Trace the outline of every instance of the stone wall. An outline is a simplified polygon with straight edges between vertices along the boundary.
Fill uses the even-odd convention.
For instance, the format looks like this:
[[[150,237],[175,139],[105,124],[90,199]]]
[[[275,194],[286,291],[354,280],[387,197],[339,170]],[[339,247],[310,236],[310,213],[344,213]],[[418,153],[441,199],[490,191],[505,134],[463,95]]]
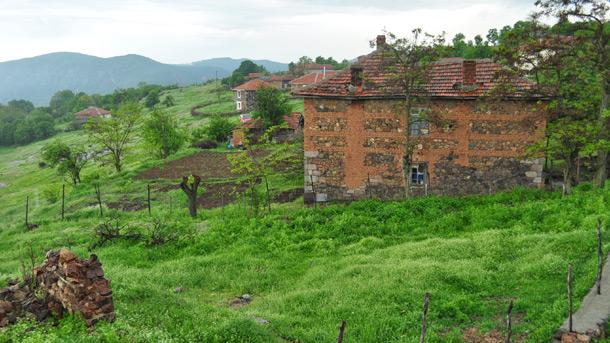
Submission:
[[[486,193],[518,186],[540,187],[543,183],[542,172],[542,163],[540,159],[523,159],[524,152],[529,144],[543,138],[546,124],[544,117],[544,104],[528,101],[434,100],[429,104],[430,114],[430,134],[410,139],[409,146],[414,147],[411,164],[424,163],[427,167],[426,184],[412,187],[412,194],[457,194]],[[405,119],[397,113],[399,102],[392,100],[349,100],[305,99],[305,192],[314,193],[318,201],[345,200],[367,197],[394,198],[403,196],[406,182],[403,168],[406,137]],[[313,195],[305,198],[313,199]]]

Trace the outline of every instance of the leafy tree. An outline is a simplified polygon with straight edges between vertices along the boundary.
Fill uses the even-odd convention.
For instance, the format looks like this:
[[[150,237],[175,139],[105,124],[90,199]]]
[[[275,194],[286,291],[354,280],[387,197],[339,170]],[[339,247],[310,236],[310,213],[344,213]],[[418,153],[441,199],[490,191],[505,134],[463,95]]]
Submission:
[[[52,167],[57,167],[57,171],[61,176],[69,175],[74,185],[75,185],[81,182],[80,175],[81,170],[86,164],[88,160],[88,154],[80,148],[71,147],[59,140],[57,140],[52,143],[43,147],[42,152],[42,159]]]
[[[84,126],[89,136],[91,143],[98,145],[100,148],[107,151],[110,157],[110,162],[118,173],[122,170],[122,163],[126,150],[128,144],[132,141],[135,130],[140,121],[142,109],[141,105],[135,102],[129,102],[120,106],[118,110],[114,113],[111,118],[105,118],[95,117],[88,121]]]
[[[267,70],[262,66],[258,65],[253,62],[249,60],[244,60],[237,69],[233,71],[232,75],[222,80],[222,83],[227,85],[231,87],[238,85],[246,81],[248,74],[253,73],[263,73]]]
[[[25,113],[29,113],[33,111],[35,107],[34,106],[30,101],[24,100],[12,100],[7,103],[9,108],[17,109]]]
[[[254,106],[253,117],[262,119],[266,128],[276,125],[281,123],[284,115],[290,114],[292,110],[292,106],[289,102],[289,97],[280,90],[274,87],[260,87],[256,92],[256,101]]]
[[[147,145],[162,158],[166,158],[173,153],[179,150],[186,140],[186,136],[182,130],[178,126],[177,120],[170,114],[155,107],[151,113],[150,117],[144,122],[143,129],[143,137]]]
[[[415,105],[425,107],[429,98],[425,86],[432,63],[439,58],[444,40],[444,36],[433,36],[425,33],[420,29],[414,29],[410,38],[397,38],[393,33],[388,33],[389,40],[381,46],[377,47],[384,61],[383,65],[388,76],[388,84],[387,91],[401,96],[402,100],[396,110],[401,115],[405,118],[405,122],[409,128],[413,121],[421,118],[410,116]],[[405,195],[409,197],[410,189],[410,175],[413,150],[418,141],[416,137],[410,137],[410,129],[405,131],[405,154],[403,158],[403,168],[405,183]],[[376,45],[373,41],[371,45]]]
[[[51,115],[56,118],[61,117],[69,113],[73,110],[73,102],[76,95],[70,90],[64,90],[56,93],[51,97],[49,105],[51,111]]]
[[[175,106],[175,100],[172,95],[167,95],[163,101],[162,104],[167,107],[171,107]]]
[[[212,117],[207,125],[203,127],[203,133],[208,137],[218,142],[224,142],[231,133],[235,126],[229,119],[218,115]]]
[[[535,18],[544,17],[554,17],[559,24],[565,24],[571,19],[577,21],[572,25],[568,25],[571,36],[578,39],[578,44],[573,44],[573,47],[583,51],[579,56],[584,63],[590,62],[599,81],[598,86],[601,94],[598,111],[597,120],[603,128],[600,132],[598,139],[605,142],[610,141],[610,24],[607,17],[610,6],[607,0],[539,0],[535,3],[541,9],[535,14]],[[607,170],[608,154],[609,148],[601,148],[597,152],[597,168],[595,183],[598,187],[602,187],[605,183],[608,176]]]
[[[152,108],[157,104],[160,102],[159,93],[159,92],[155,90],[150,92],[149,92],[145,98],[144,103],[147,108]]]

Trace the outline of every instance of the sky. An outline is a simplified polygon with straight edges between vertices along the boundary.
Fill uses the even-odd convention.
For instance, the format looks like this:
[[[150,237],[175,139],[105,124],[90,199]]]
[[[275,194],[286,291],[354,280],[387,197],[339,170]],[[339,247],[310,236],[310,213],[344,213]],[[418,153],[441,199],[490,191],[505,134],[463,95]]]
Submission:
[[[534,9],[534,0],[264,0],[107,0],[100,1],[79,0],[0,0],[0,62],[60,51],[78,52],[103,57],[131,54],[143,55],[165,63],[186,63],[216,57],[267,59],[283,62],[293,61],[304,55],[313,56],[332,56],[336,59],[352,59],[369,51],[369,41],[385,30],[403,36],[418,27],[429,33],[438,34],[445,31],[448,40],[461,31],[471,40],[478,33],[484,37],[490,28],[500,28],[526,18]]]

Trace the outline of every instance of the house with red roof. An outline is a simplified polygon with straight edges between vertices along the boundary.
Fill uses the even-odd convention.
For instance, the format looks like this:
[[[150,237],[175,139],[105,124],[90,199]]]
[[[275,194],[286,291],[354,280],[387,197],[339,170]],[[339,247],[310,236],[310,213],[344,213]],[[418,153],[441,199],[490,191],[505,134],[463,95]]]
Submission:
[[[306,74],[307,73],[323,73],[328,71],[332,71],[335,67],[331,64],[326,64],[311,63],[303,65],[303,68]]]
[[[237,86],[232,89],[235,93],[236,110],[242,112],[248,112],[252,110],[256,101],[256,92],[259,88],[264,87],[275,87],[273,84],[259,79],[254,79]]]
[[[240,124],[234,130],[230,142],[232,147],[237,148],[243,147],[246,136],[252,143],[256,143],[265,132],[264,122],[258,118],[252,118],[248,116],[242,119],[240,115]],[[293,139],[296,132],[302,130],[303,116],[301,112],[294,112],[289,115],[283,116],[283,120],[286,125],[275,130],[271,135],[271,139],[275,140],[278,143],[284,143]]]
[[[336,74],[336,71],[326,71],[324,72],[312,72],[304,75],[300,77],[294,79],[289,82],[291,91],[293,92],[297,91],[302,88],[307,87],[322,81],[323,80]]]
[[[370,197],[385,199],[427,194],[452,195],[494,192],[518,186],[531,187],[542,187],[544,158],[525,157],[527,146],[544,138],[546,125],[546,99],[532,91],[533,83],[527,80],[501,75],[502,68],[490,60],[468,60],[457,58],[440,60],[430,66],[426,80],[416,95],[417,103],[406,114],[405,91],[395,86],[395,64],[389,60],[384,36],[378,36],[376,50],[360,59],[350,67],[315,84],[294,91],[293,95],[304,98],[305,202],[342,201]],[[499,89],[510,89],[499,97],[493,93]]]
[[[107,118],[111,116],[111,112],[107,110],[93,106],[91,106],[83,110],[74,114],[73,127],[77,128],[81,128],[90,118],[99,117]]]

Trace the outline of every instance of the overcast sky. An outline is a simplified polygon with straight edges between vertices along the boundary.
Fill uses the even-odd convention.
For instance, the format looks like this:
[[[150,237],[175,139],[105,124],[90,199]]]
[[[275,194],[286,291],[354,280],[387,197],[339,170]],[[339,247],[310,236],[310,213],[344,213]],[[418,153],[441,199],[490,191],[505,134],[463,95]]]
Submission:
[[[350,59],[368,52],[368,42],[385,29],[404,36],[413,28],[420,27],[431,33],[447,32],[447,39],[460,31],[470,38],[479,33],[485,36],[489,28],[500,28],[525,18],[533,9],[533,0],[306,0],[105,0],[101,1],[79,0],[0,0],[0,61],[4,61],[59,51],[70,51],[105,57],[129,54],[141,54],[166,63],[185,63],[215,57],[266,59],[288,62],[304,55],[316,56],[321,55]]]

